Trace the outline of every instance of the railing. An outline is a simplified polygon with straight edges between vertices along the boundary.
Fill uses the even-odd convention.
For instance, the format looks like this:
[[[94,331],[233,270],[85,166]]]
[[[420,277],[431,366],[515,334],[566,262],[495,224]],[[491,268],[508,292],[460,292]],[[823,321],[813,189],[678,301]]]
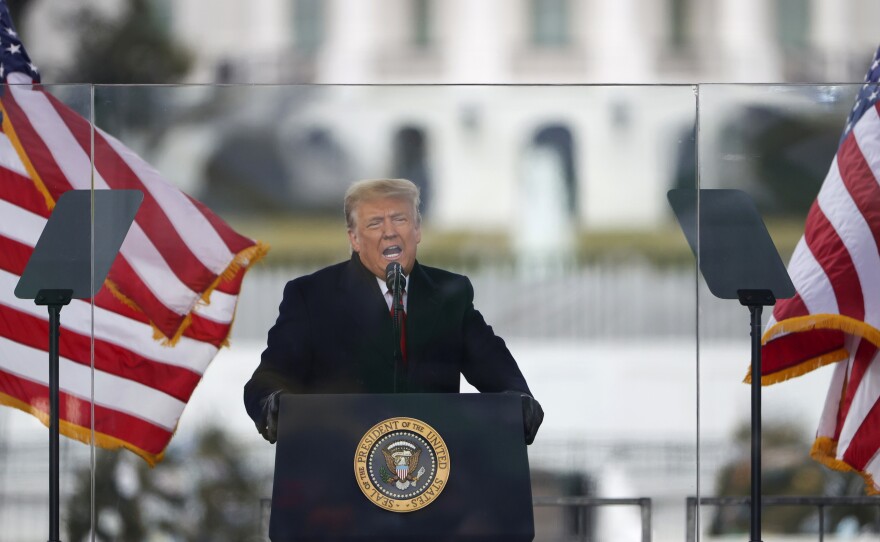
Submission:
[[[689,312],[681,307],[688,298],[692,306],[696,298],[694,273],[689,269],[658,267],[646,262],[590,263],[580,267],[562,270],[546,276],[522,274],[514,265],[485,266],[477,269],[449,266],[450,270],[467,274],[474,287],[477,307],[498,334],[506,338],[529,339],[613,339],[676,337],[694,340],[695,315],[691,305]],[[267,331],[275,321],[280,297],[287,281],[313,271],[318,267],[257,267],[249,271],[238,302],[232,340],[265,340]],[[700,302],[700,338],[740,339],[742,316],[740,304],[730,304],[711,295],[701,283]]]
[[[825,508],[832,506],[869,506],[876,507],[877,511],[875,522],[875,530],[880,534],[880,497],[817,497],[795,496],[765,496],[761,499],[763,506],[809,506],[817,508],[819,515],[819,541],[824,542],[825,526]],[[699,499],[699,505],[722,506],[749,506],[751,501],[750,497],[703,497]],[[687,519],[687,542],[694,542],[696,535],[697,497],[687,497],[686,511]]]
[[[651,509],[652,503],[650,498],[605,498],[574,496],[572,497],[537,497],[533,499],[533,507],[575,507],[577,511],[577,530],[575,534],[582,540],[589,540],[589,533],[586,527],[586,512],[588,508],[602,506],[639,506],[641,514],[641,542],[651,542],[652,524]]]

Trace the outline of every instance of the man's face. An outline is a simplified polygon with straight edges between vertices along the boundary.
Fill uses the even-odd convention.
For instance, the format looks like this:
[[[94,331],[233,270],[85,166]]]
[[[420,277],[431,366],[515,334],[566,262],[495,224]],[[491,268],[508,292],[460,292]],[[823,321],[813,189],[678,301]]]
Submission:
[[[386,266],[392,262],[400,262],[405,274],[409,274],[416,258],[416,250],[421,237],[420,227],[416,220],[411,202],[403,199],[391,198],[380,198],[361,202],[353,211],[354,225],[348,232],[352,248],[358,253],[364,266],[378,277],[384,279]]]

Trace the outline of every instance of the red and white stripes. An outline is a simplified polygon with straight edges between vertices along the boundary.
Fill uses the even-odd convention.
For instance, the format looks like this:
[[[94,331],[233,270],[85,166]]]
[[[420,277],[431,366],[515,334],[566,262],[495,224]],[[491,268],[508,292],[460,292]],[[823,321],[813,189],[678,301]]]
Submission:
[[[880,493],[880,486],[874,481],[880,469],[880,357],[877,350],[880,345],[880,181],[880,118],[876,105],[866,111],[841,144],[818,196],[807,217],[804,236],[797,245],[789,265],[789,272],[797,291],[795,298],[778,302],[766,327],[762,357],[762,381],[766,384],[782,381],[829,363],[840,361],[835,370],[812,455],[833,468],[858,471],[866,478],[869,492]]]
[[[64,191],[72,189],[141,189],[145,200],[111,270],[105,287],[96,295],[94,311],[94,391],[96,440],[101,446],[130,448],[151,463],[160,460],[188,400],[206,368],[228,336],[244,271],[265,252],[265,247],[235,232],[206,208],[164,180],[158,172],[113,137],[97,130],[92,135],[90,123],[50,95],[31,86],[8,86],[0,101],[4,118],[0,146],[0,400],[46,419],[48,398],[48,314],[44,307],[13,297],[14,288],[50,213],[50,207]],[[92,309],[88,301],[74,300],[63,311],[60,349],[61,431],[69,436],[89,439],[91,387]],[[91,162],[91,140],[94,138],[94,171]]]

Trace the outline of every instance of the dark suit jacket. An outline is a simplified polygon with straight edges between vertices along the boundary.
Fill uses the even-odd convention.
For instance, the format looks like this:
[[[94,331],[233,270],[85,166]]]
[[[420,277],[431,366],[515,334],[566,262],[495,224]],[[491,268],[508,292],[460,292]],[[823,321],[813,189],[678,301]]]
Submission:
[[[354,254],[351,259],[288,282],[279,309],[279,317],[268,335],[268,344],[259,366],[245,387],[245,405],[251,417],[258,422],[261,415],[261,400],[278,389],[296,393],[392,393],[394,389],[394,342],[391,317],[384,297],[374,277]],[[496,335],[473,305],[473,288],[467,277],[416,263],[408,279],[406,338],[407,359],[397,392],[459,392],[460,373],[481,392],[519,391],[531,394],[514,359],[501,338]]]

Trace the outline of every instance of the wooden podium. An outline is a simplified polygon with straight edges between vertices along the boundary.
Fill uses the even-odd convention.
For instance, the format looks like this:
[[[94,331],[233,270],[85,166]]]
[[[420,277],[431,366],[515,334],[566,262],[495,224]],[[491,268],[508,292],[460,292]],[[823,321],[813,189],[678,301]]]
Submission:
[[[269,539],[275,542],[300,541],[387,541],[402,540],[498,542],[531,541],[535,536],[528,459],[524,442],[521,398],[510,394],[426,394],[316,395],[284,395],[281,400]]]

